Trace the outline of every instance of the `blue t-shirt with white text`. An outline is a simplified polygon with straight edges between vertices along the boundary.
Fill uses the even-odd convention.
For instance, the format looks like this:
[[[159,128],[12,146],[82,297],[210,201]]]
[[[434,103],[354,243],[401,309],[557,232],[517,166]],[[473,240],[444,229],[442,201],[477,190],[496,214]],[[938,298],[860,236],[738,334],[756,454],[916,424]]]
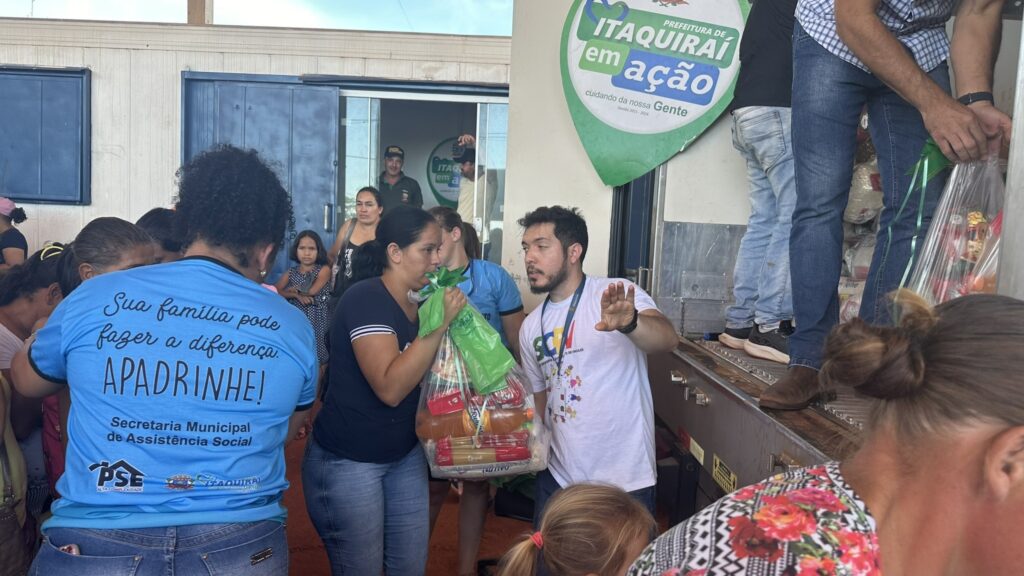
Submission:
[[[63,497],[52,504],[53,517],[44,526],[112,529],[261,521],[285,518],[280,498],[287,486],[283,448],[291,415],[313,404],[318,368],[313,331],[302,312],[278,296],[216,260],[191,257],[181,261],[106,274],[86,281],[58,306],[30,348],[30,361],[37,372],[48,380],[68,383],[71,397],[65,472],[56,486]]]

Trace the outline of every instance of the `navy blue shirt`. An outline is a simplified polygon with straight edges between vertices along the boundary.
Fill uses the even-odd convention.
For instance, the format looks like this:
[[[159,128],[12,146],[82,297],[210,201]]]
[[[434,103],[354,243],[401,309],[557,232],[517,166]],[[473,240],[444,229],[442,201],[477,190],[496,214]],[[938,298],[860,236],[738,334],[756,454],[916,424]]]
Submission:
[[[741,64],[733,99],[728,111],[750,106],[790,107],[792,91],[792,38],[797,0],[754,0],[747,19],[740,45],[739,54]]]
[[[323,448],[342,458],[363,462],[384,463],[398,461],[419,444],[415,432],[415,418],[420,392],[418,385],[397,407],[390,407],[378,398],[358,365],[353,348],[353,341],[365,336],[391,333],[397,337],[399,349],[404,350],[416,338],[419,320],[410,321],[378,277],[356,283],[345,292],[340,301],[330,330],[330,385],[327,389],[323,407],[314,424],[314,438]]]
[[[27,252],[28,248],[26,239],[20,231],[12,227],[0,235],[0,264],[6,263],[2,250],[8,248],[16,248],[21,249],[27,260]]]

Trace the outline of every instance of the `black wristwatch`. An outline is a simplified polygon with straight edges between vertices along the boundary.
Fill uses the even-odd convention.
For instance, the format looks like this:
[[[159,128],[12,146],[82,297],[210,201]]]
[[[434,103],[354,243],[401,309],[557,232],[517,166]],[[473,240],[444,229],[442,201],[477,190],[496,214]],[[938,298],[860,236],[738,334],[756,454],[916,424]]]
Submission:
[[[957,99],[960,103],[966,106],[978,102],[985,101],[994,104],[994,98],[992,92],[974,92],[972,93],[964,94]]]
[[[619,332],[623,334],[628,334],[632,332],[637,328],[638,324],[638,319],[639,315],[638,311],[634,306],[634,313],[632,321],[628,325],[618,329]]]

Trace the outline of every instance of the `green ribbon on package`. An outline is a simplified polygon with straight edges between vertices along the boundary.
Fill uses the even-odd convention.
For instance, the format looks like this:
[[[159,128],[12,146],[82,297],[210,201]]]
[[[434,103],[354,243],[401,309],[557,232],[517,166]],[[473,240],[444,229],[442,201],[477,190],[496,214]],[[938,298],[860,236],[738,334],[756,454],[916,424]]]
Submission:
[[[887,248],[885,254],[886,260],[893,240],[893,226],[899,221],[916,189],[918,193],[919,201],[915,231],[911,239],[910,257],[907,264],[899,286],[906,287],[916,262],[917,252],[917,243],[920,235],[927,231],[923,225],[923,221],[928,184],[933,178],[953,164],[942,152],[933,139],[929,138],[924,145],[919,159],[907,173],[913,177],[909,189],[893,219],[886,230],[888,237]]]
[[[474,390],[482,396],[502,390],[507,386],[504,375],[515,366],[515,360],[503,343],[499,334],[473,306],[467,304],[449,325],[449,333],[462,356]],[[442,327],[444,316],[444,298],[445,288],[454,287],[467,279],[460,270],[453,271],[440,266],[437,271],[426,274],[429,284],[421,290],[421,294],[429,297],[419,309],[419,337],[423,337]]]

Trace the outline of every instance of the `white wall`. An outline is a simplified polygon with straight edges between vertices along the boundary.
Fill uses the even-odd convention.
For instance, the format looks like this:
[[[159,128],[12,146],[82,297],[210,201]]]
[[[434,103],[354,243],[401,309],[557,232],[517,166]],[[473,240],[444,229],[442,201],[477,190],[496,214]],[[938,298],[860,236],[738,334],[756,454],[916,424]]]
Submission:
[[[29,220],[20,226],[34,250],[46,240],[70,240],[84,224],[96,216],[109,215],[135,220],[151,207],[170,204],[175,188],[174,173],[181,161],[181,71],[293,75],[331,74],[390,79],[504,84],[509,82],[510,38],[215,26],[86,22],[0,18],[0,64],[48,67],[86,67],[92,70],[92,204],[88,206],[25,205]]]
[[[529,293],[520,246],[521,230],[515,221],[527,212],[539,206],[557,204],[580,207],[588,224],[589,246],[584,266],[585,273],[602,276],[607,274],[612,192],[599,179],[577,136],[563,95],[559,66],[561,30],[573,0],[523,0],[515,2],[510,82],[508,166],[506,178],[503,266],[510,271],[524,294]],[[541,300],[528,294],[524,299],[528,311]]]

